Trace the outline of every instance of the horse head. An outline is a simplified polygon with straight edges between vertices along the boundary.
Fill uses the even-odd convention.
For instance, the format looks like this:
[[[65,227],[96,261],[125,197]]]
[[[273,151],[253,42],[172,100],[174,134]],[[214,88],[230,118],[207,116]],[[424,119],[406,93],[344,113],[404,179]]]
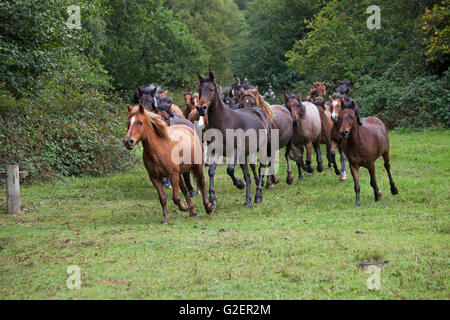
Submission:
[[[134,107],[134,108],[127,104],[128,111],[129,113],[127,121],[127,125],[128,129],[123,141],[126,148],[131,150],[140,142],[146,131],[147,122],[145,112],[146,114],[145,108],[141,102],[138,107]]]
[[[199,104],[196,108],[200,116],[204,116],[209,112],[210,108],[214,106],[216,102],[216,98],[218,95],[217,86],[215,82],[215,78],[213,73],[209,72],[208,76],[203,78],[200,74],[197,74],[199,82],[199,88],[198,90],[200,99]]]
[[[298,93],[297,95],[284,93],[285,100],[285,104],[290,113],[293,120],[293,127],[297,127],[301,118],[302,120],[305,116],[305,111],[306,113],[305,106],[302,104],[301,99],[301,93]]]
[[[330,101],[331,107],[331,118],[333,122],[337,122],[340,112],[343,99],[344,99],[344,96],[339,94],[340,93],[333,93],[333,95],[328,97]]]

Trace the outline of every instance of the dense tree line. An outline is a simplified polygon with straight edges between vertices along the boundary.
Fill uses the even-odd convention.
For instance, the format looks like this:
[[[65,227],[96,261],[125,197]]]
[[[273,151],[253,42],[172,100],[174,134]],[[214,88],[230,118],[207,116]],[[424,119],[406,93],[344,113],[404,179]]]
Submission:
[[[11,0],[0,2],[0,167],[9,162],[20,162],[37,174],[51,175],[58,174],[103,173],[115,168],[120,169],[133,160],[120,144],[124,123],[122,117],[126,116],[123,106],[137,85],[152,82],[172,88],[195,88],[196,72],[216,71],[221,84],[229,84],[234,73],[264,88],[272,82],[277,92],[301,90],[304,94],[314,80],[326,81],[331,92],[337,79],[347,78],[353,82],[352,94],[359,101],[363,114],[377,114],[391,127],[402,126],[420,128],[432,126],[449,128],[450,124],[448,63],[449,59],[450,19],[449,0],[414,0],[402,1],[380,0],[376,3],[381,8],[381,29],[367,29],[367,7],[373,3],[368,0],[119,0],[80,0],[75,3],[80,7],[81,29],[74,29],[66,23],[69,17],[68,7],[74,3],[68,0]],[[63,145],[56,146],[48,141],[63,141]],[[64,125],[54,125],[63,118]]]

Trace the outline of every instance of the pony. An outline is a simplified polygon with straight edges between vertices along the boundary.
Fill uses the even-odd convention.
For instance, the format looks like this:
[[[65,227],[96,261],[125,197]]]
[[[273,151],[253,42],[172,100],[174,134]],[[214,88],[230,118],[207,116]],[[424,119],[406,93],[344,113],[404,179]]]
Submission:
[[[325,82],[313,82],[314,87],[310,90],[308,95],[306,99],[306,101],[314,103],[314,102],[316,98],[320,98],[323,99],[323,98],[326,93],[326,87]]]
[[[201,154],[201,146],[198,138],[192,128],[184,125],[176,125],[168,126],[160,116],[152,112],[146,111],[143,105],[140,104],[134,108],[128,105],[128,113],[127,125],[128,129],[123,141],[126,148],[132,150],[138,143],[142,141],[143,149],[143,161],[148,173],[150,179],[152,183],[157,190],[164,217],[161,223],[169,223],[170,219],[166,205],[166,199],[161,181],[162,177],[169,177],[173,187],[173,201],[181,211],[188,211],[191,217],[196,215],[192,201],[189,196],[188,191],[180,175],[184,172],[192,170],[203,197],[203,203],[205,210],[208,214],[212,212],[214,206],[208,201],[203,171],[203,159],[197,164],[194,160],[195,154]],[[172,156],[174,148],[179,148],[180,141],[183,141],[183,147],[179,151],[180,161],[176,161]],[[183,157],[184,151],[190,151],[190,158],[187,162]],[[180,188],[186,200],[186,204],[182,202],[179,193]]]
[[[342,102],[345,97],[339,93],[335,92],[332,96],[327,96],[329,97],[329,101],[327,105],[329,106],[331,114],[331,119],[333,123],[331,130],[331,142],[330,155],[336,175],[340,175],[340,180],[343,181],[347,179],[346,166],[346,161],[347,159],[344,153],[342,145],[342,138],[339,133],[339,128],[337,122],[341,109]],[[340,155],[341,168],[340,170],[335,166],[336,162],[335,159],[336,151],[337,147]]]
[[[354,187],[356,198],[356,205],[360,206],[360,196],[359,169],[361,166],[368,169],[370,176],[370,184],[374,191],[374,196],[376,202],[383,196],[377,185],[375,173],[375,162],[381,155],[384,160],[384,166],[389,178],[391,192],[393,196],[398,194],[398,190],[392,178],[390,167],[389,148],[390,148],[388,135],[385,125],[379,118],[372,116],[360,119],[361,125],[358,122],[355,102],[350,102],[349,106],[342,109],[338,119],[340,134],[343,140],[343,148],[350,164],[350,168],[354,183]]]
[[[317,168],[317,172],[323,172],[323,166],[320,148],[321,130],[321,121],[319,111],[314,104],[306,101],[302,102],[300,92],[297,95],[284,93],[285,100],[285,104],[291,115],[293,124],[293,144],[302,151],[305,146],[307,154],[306,167],[306,171],[311,174],[314,170],[311,164],[311,156],[313,147],[316,154]],[[299,180],[302,176],[300,166],[298,166],[299,172]],[[302,154],[301,159],[302,161],[303,156]]]
[[[251,208],[250,182],[251,183],[248,167],[248,157],[251,156],[256,158],[256,154],[250,154],[250,149],[248,139],[246,139],[243,147],[240,149],[235,138],[232,146],[226,144],[226,130],[234,130],[241,129],[245,132],[251,128],[257,133],[257,141],[256,152],[260,151],[258,146],[266,144],[268,153],[270,157],[270,125],[268,120],[262,111],[258,108],[242,109],[234,110],[225,106],[220,98],[217,84],[213,73],[209,72],[208,76],[203,77],[198,73],[200,101],[197,110],[201,116],[208,115],[208,128],[215,128],[221,132],[223,139],[222,143],[224,152],[228,155],[231,155],[230,163],[227,169],[228,174],[237,188],[242,189],[246,186],[246,199],[244,205]],[[209,171],[210,183],[210,202],[216,203],[214,184],[214,178],[216,166],[216,159],[210,163]],[[260,173],[255,196],[255,203],[262,202],[262,181],[266,165],[260,162]],[[234,174],[234,169],[236,165],[237,158],[245,157],[245,163],[239,163],[244,174],[245,184],[241,180],[236,178]],[[227,148],[232,148],[232,150],[227,150]]]
[[[241,108],[253,108],[257,107],[261,108],[266,116],[270,121],[271,130],[279,130],[279,148],[286,147],[285,156],[288,166],[288,170],[287,183],[291,185],[294,181],[290,167],[290,155],[292,147],[293,126],[291,117],[288,109],[281,105],[269,105],[262,97],[257,88],[245,90],[242,87],[241,92],[241,99],[240,104]],[[279,179],[274,175],[268,175],[267,180],[266,188],[271,189],[273,185],[278,183]],[[256,173],[255,166],[254,164],[250,165],[254,175],[255,181],[257,182],[259,178]]]

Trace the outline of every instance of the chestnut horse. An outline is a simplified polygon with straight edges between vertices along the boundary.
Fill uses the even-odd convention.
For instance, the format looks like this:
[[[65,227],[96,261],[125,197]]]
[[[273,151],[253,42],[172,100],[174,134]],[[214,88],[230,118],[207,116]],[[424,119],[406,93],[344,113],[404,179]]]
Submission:
[[[203,197],[203,202],[205,209],[208,214],[212,212],[213,208],[212,204],[208,201],[207,196],[203,172],[203,158],[199,163],[195,163],[194,157],[202,154],[199,140],[193,129],[183,125],[173,125],[169,127],[161,118],[159,115],[145,110],[142,104],[134,108],[128,106],[129,113],[127,122],[128,130],[124,139],[124,143],[128,150],[132,150],[141,140],[143,145],[143,161],[149,175],[150,179],[157,190],[162,208],[164,217],[161,223],[169,223],[170,219],[166,205],[166,200],[161,181],[162,177],[169,177],[173,187],[173,201],[178,206],[181,211],[189,211],[190,216],[197,216],[195,211],[187,189],[180,175],[192,169]],[[173,159],[172,155],[175,148],[181,149],[179,152],[180,159]],[[186,200],[187,205],[180,200],[179,189],[180,187]],[[182,157],[186,151],[190,153],[190,159],[187,160]],[[179,147],[180,141],[184,141],[182,148]]]
[[[285,154],[287,165],[287,171],[288,175],[286,180],[288,184],[292,184],[294,181],[290,167],[290,155],[292,147],[293,125],[291,116],[287,108],[281,105],[268,105],[258,91],[258,88],[256,88],[245,90],[241,87],[241,97],[240,104],[241,108],[246,108],[259,107],[266,111],[266,113],[271,113],[270,117],[271,117],[270,125],[272,130],[274,129],[279,130],[279,149],[286,147]],[[274,175],[268,175],[267,180],[266,188],[271,189],[274,183],[277,184],[280,180]],[[249,166],[251,166],[254,176],[256,182],[260,179],[256,173],[255,164]]]
[[[307,154],[306,165],[306,171],[311,174],[314,170],[311,164],[311,156],[313,147],[316,154],[317,166],[317,171],[322,173],[323,169],[320,147],[321,131],[321,121],[318,108],[312,103],[306,101],[302,102],[300,92],[297,95],[284,93],[286,105],[291,115],[293,123],[293,144],[302,151],[305,146]],[[300,166],[298,166],[299,173],[300,180],[302,176]]]
[[[220,97],[217,84],[215,82],[214,74],[210,71],[208,76],[204,78],[198,74],[200,101],[198,109],[199,113],[203,116],[208,115],[208,128],[214,128],[220,131],[223,138],[222,142],[224,151],[226,155],[231,155],[230,162],[227,172],[236,187],[242,189],[246,186],[246,197],[245,206],[251,207],[250,185],[251,181],[248,166],[248,156],[257,156],[250,153],[250,146],[247,138],[241,151],[238,146],[237,139],[233,139],[234,143],[232,146],[227,145],[227,131],[242,129],[244,133],[249,130],[254,130],[257,135],[257,140],[256,152],[260,151],[258,147],[264,144],[268,145],[267,154],[271,156],[269,136],[270,136],[270,125],[268,120],[259,108],[241,109],[235,110],[225,107]],[[216,164],[215,160],[210,163],[209,171],[210,183],[210,201],[214,203],[216,202],[214,186],[214,179]],[[266,165],[260,163],[261,168],[254,202],[258,203],[262,201],[262,182]],[[244,174],[245,184],[241,180],[236,178],[234,174],[234,170],[238,158],[245,157],[245,163],[239,163]],[[227,151],[227,147],[233,149]],[[261,132],[267,132],[262,135]]]
[[[310,90],[308,95],[306,99],[306,101],[314,103],[315,101],[315,99],[320,98],[323,100],[323,98],[326,93],[326,87],[325,82],[313,82],[314,87]]]
[[[378,201],[382,195],[377,186],[375,172],[375,160],[381,156],[383,156],[385,168],[389,178],[391,191],[392,195],[398,195],[398,190],[393,181],[390,170],[389,151],[389,140],[386,128],[384,124],[379,118],[372,116],[360,119],[362,125],[359,125],[355,110],[356,104],[351,101],[350,106],[342,109],[338,119],[340,134],[343,139],[343,147],[350,164],[350,168],[354,182],[354,188],[356,196],[356,205],[360,205],[359,169],[361,166],[368,169],[370,176],[370,184],[374,191],[375,201]]]

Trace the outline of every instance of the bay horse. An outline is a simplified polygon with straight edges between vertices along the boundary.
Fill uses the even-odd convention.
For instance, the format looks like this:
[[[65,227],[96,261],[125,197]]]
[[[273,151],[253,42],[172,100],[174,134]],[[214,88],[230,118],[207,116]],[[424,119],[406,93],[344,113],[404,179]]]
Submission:
[[[250,154],[249,139],[245,139],[245,146],[240,150],[237,145],[236,137],[232,146],[227,146],[226,131],[242,129],[244,133],[250,130],[254,130],[257,135],[257,143],[256,152],[260,151],[258,146],[265,144],[268,147],[267,152],[269,156],[271,155],[269,138],[270,134],[270,125],[268,120],[264,114],[259,108],[241,109],[235,110],[225,107],[220,97],[217,84],[213,73],[209,72],[208,76],[204,77],[198,74],[200,99],[198,111],[201,116],[208,115],[208,128],[213,128],[220,131],[223,139],[222,143],[225,154],[231,154],[230,163],[227,169],[228,174],[237,188],[242,189],[246,186],[246,197],[245,206],[251,207],[250,185],[251,181],[248,166],[248,157],[257,155]],[[214,178],[216,166],[216,161],[212,160],[209,169],[210,186],[209,190],[210,194],[209,198],[212,203],[216,203],[216,199],[214,187]],[[260,173],[255,196],[255,203],[262,202],[262,183],[266,165],[260,162]],[[240,156],[245,156],[245,163],[239,163],[244,174],[245,184],[239,179],[235,177],[234,170],[237,160]],[[227,151],[227,147],[233,149]],[[262,135],[261,132],[267,132]]]
[[[314,170],[311,164],[311,156],[313,147],[316,154],[317,168],[317,172],[323,172],[323,166],[320,148],[321,130],[321,121],[318,108],[312,103],[305,101],[301,102],[301,95],[299,92],[297,95],[284,93],[286,106],[290,113],[292,118],[294,134],[293,135],[293,144],[302,151],[305,146],[307,154],[306,165],[306,171],[311,174]],[[299,163],[297,163],[299,171],[299,179],[301,179],[302,175]]]
[[[203,172],[203,159],[198,163],[194,160],[195,155],[201,154],[201,146],[198,138],[193,129],[185,125],[175,125],[169,126],[162,120],[160,116],[152,112],[146,111],[143,105],[140,104],[134,108],[128,105],[129,114],[127,121],[128,130],[123,141],[127,149],[132,150],[141,140],[143,147],[143,161],[148,173],[150,180],[157,190],[163,211],[164,218],[160,223],[169,223],[170,219],[166,205],[166,199],[161,181],[162,177],[169,177],[173,187],[173,201],[178,206],[181,211],[189,211],[190,216],[197,216],[195,211],[187,189],[180,175],[191,170],[194,174],[203,197],[203,203],[205,210],[208,214],[212,212],[213,206],[208,200],[205,182]],[[173,159],[172,155],[175,148],[178,148],[180,159]],[[180,188],[186,200],[187,205],[180,200],[179,189]],[[190,152],[190,160],[183,159],[184,152]],[[178,147],[182,140],[183,142],[182,148]]]
[[[360,119],[361,125],[358,122],[356,112],[356,106],[355,102],[351,102],[349,106],[342,109],[338,119],[340,134],[343,140],[343,145],[344,151],[349,161],[351,173],[354,181],[354,187],[356,198],[356,205],[360,206],[360,196],[359,169],[361,166],[368,169],[370,176],[370,184],[374,191],[374,196],[376,202],[383,196],[377,185],[375,173],[375,166],[374,162],[381,156],[383,156],[385,168],[389,177],[390,187],[392,195],[398,195],[398,190],[392,178],[390,170],[389,147],[389,140],[386,128],[384,124],[379,118],[372,116]]]
[[[306,101],[314,103],[314,101],[317,97],[318,98],[324,99],[323,98],[326,93],[326,87],[325,82],[313,82],[314,87],[310,90],[308,96],[307,95]]]
[[[287,165],[287,171],[288,175],[286,180],[288,184],[292,184],[294,181],[290,167],[290,155],[292,148],[293,126],[292,119],[288,109],[281,105],[269,105],[263,98],[259,92],[257,86],[256,88],[245,90],[241,87],[241,97],[240,104],[241,108],[253,108],[257,107],[261,108],[266,115],[269,115],[271,130],[279,130],[279,149],[286,147],[285,154]],[[278,183],[279,179],[274,175],[267,175],[267,181],[266,188],[271,189],[273,185]],[[256,181],[260,180],[256,173],[256,172],[254,163],[251,167]]]

